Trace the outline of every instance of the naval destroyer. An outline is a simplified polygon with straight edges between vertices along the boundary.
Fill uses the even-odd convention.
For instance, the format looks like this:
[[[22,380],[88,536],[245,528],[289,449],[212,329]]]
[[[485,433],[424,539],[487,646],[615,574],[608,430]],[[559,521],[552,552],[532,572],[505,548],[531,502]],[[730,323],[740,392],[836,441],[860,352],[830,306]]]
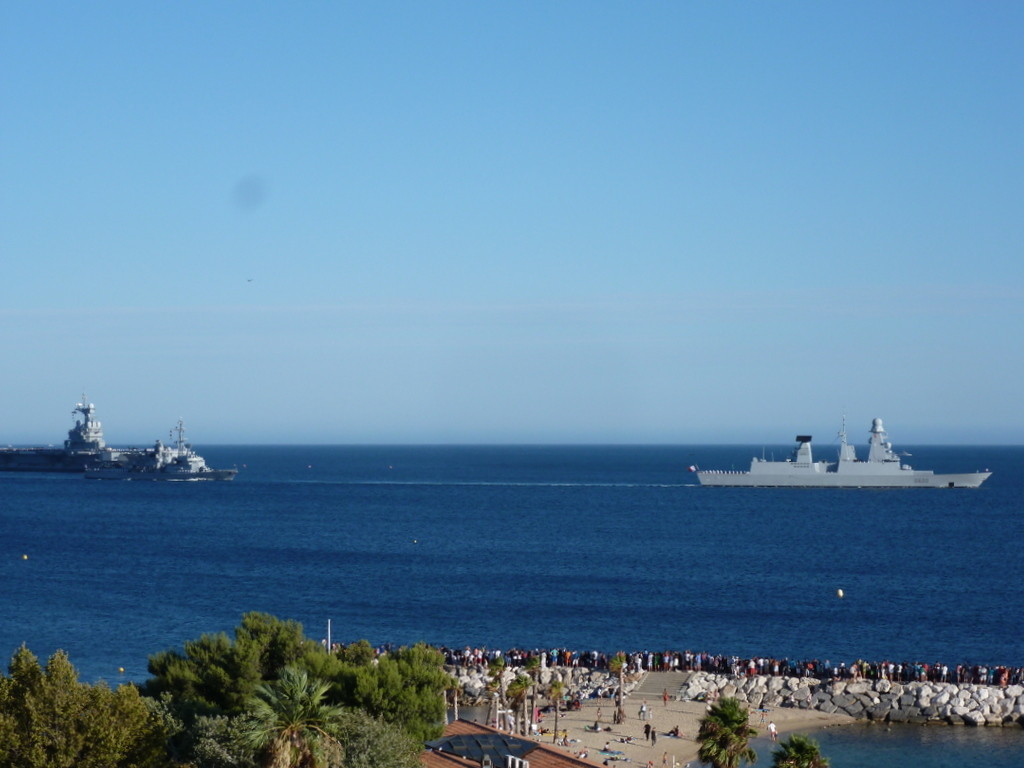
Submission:
[[[855,448],[847,442],[845,422],[839,434],[840,443],[838,462],[814,461],[812,453],[811,436],[798,435],[792,456],[784,461],[775,461],[754,457],[748,471],[701,470],[694,466],[690,468],[703,486],[769,487],[892,488],[977,488],[992,475],[988,470],[962,474],[936,474],[931,471],[916,470],[904,463],[893,450],[881,418],[874,418],[870,432],[867,460],[857,459]]]
[[[86,479],[150,480],[159,481],[222,481],[234,479],[238,469],[215,469],[208,466],[203,458],[193,450],[191,444],[185,441],[184,423],[180,418],[175,429],[176,439],[173,447],[157,440],[154,447],[136,455],[111,459],[86,468],[84,474]]]

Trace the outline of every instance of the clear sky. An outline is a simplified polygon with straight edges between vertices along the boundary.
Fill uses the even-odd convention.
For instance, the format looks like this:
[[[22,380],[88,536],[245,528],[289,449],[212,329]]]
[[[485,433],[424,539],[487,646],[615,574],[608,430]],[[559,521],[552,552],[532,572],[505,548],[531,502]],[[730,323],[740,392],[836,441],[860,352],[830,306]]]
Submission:
[[[605,2],[601,0],[341,2],[11,2],[0,8],[0,443],[59,442],[83,391],[96,404],[110,443],[161,438],[180,415],[196,443],[572,442],[787,442],[798,432],[833,434],[846,413],[852,438],[863,444],[872,417],[883,416],[896,443],[1024,442],[1024,2]]]

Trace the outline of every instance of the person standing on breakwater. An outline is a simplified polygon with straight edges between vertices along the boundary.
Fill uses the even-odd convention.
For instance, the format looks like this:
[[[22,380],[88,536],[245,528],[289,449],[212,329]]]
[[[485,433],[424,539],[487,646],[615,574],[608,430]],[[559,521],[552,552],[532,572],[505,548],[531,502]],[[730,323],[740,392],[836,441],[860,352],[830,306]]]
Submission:
[[[770,721],[768,725],[768,730],[770,738],[772,742],[777,742],[777,727],[774,721]]]

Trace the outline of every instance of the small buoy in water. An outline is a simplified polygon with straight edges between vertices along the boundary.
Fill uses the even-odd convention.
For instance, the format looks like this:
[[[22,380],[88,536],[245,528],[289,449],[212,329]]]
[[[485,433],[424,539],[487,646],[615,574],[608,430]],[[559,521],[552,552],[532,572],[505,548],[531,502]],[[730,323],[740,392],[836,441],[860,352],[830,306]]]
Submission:
[[[412,543],[418,543],[418,540],[413,538]]]
[[[844,597],[844,593],[842,589],[840,588],[841,589],[837,589],[836,593],[838,598],[842,599]]]
[[[23,554],[22,557],[23,560],[28,560],[29,558],[30,557],[26,554]]]
[[[124,667],[119,667],[118,669],[119,673],[123,674],[125,671]]]

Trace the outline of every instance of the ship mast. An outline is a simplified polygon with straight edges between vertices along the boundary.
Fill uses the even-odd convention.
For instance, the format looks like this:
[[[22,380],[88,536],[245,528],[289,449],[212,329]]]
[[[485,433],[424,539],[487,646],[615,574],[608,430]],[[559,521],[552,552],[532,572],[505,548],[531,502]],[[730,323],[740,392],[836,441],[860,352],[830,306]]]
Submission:
[[[844,413],[842,419],[841,428],[838,434],[840,440],[839,455],[840,465],[843,462],[856,462],[856,449],[848,443],[846,428],[846,417]]]
[[[186,445],[184,437],[185,433],[185,429],[183,423],[183,419],[179,418],[176,427],[172,429],[172,438],[176,432],[175,444],[177,455],[182,456],[186,455]]]

